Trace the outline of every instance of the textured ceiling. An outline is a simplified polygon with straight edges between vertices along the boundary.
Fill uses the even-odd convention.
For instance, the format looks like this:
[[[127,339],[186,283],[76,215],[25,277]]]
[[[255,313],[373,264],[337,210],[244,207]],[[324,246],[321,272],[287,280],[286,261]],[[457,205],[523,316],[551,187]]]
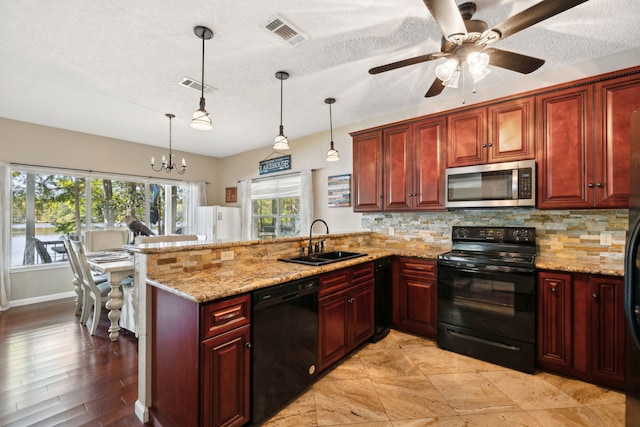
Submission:
[[[0,5],[0,117],[165,147],[168,142],[168,123],[164,113],[174,113],[173,146],[178,150],[220,157],[271,145],[280,125],[280,82],[273,75],[283,69],[292,76],[284,82],[284,129],[292,144],[300,137],[328,130],[328,106],[322,101],[329,96],[338,99],[332,107],[334,128],[393,112],[401,111],[460,95],[456,89],[445,89],[440,97],[425,99],[424,94],[434,79],[434,70],[441,60],[411,66],[377,75],[368,75],[369,68],[439,50],[441,33],[422,0],[217,0],[180,2],[171,0],[95,1],[1,0]],[[640,0],[591,0],[497,43],[495,47],[545,59],[546,63],[535,74],[638,48],[640,37]],[[177,85],[185,76],[200,80],[202,42],[192,33],[195,25],[209,26],[215,34],[205,45],[205,83],[217,89],[205,95],[207,109],[214,119],[214,129],[205,133],[188,127],[192,112],[198,107],[199,91]],[[473,18],[486,21],[491,26],[538,2],[534,0],[476,0],[477,11]],[[308,35],[308,39],[293,48],[264,29],[264,25],[277,13]],[[515,72],[494,68],[492,73],[478,85],[486,88],[523,78]]]

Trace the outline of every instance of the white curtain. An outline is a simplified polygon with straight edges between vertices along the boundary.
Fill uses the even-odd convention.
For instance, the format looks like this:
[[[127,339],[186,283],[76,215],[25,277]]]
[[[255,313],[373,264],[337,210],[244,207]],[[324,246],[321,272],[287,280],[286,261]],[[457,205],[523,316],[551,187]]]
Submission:
[[[195,234],[195,217],[196,207],[205,206],[207,205],[206,192],[206,183],[202,182],[190,182],[186,184],[187,193],[185,196],[185,200],[183,223],[187,225],[183,234]]]
[[[312,170],[301,171],[301,178],[300,187],[301,185],[300,210],[301,219],[300,226],[301,229],[300,234],[305,235],[306,231],[310,229],[310,226],[313,220],[314,212],[313,199],[314,201],[313,192],[313,184],[312,179],[313,177]]]
[[[2,253],[0,256],[0,312],[9,309],[10,287],[11,245],[11,169],[9,164],[4,162],[0,162],[0,205],[2,208],[0,210],[0,249]]]
[[[250,240],[254,239],[252,231],[253,230],[252,223],[252,214],[251,191],[251,180],[240,181],[239,195],[240,199],[241,209],[242,240]]]

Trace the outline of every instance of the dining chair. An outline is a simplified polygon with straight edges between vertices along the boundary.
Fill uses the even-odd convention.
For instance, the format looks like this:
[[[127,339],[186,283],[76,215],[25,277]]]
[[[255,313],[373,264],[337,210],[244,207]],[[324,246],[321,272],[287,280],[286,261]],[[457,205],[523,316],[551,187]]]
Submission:
[[[83,286],[83,298],[81,320],[82,325],[86,325],[92,306],[93,308],[93,321],[90,330],[90,335],[94,335],[97,328],[100,318],[102,307],[108,299],[108,295],[111,289],[110,283],[106,281],[96,285],[87,260],[84,245],[78,241],[70,241],[72,248],[77,260],[80,274],[81,282]]]
[[[83,305],[83,300],[84,296],[82,279],[77,257],[72,247],[69,239],[63,239],[63,243],[67,258],[69,262],[74,278],[72,282],[74,286],[74,289],[77,295],[76,304],[76,308],[75,315],[81,312]],[[96,285],[103,283],[107,281],[107,276],[103,274],[97,274],[92,271],[93,280]]]

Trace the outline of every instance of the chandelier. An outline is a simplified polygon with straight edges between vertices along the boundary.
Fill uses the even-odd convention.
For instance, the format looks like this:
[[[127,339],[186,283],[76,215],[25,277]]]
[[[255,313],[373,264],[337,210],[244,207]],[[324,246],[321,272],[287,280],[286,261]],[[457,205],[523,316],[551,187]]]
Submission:
[[[167,173],[171,173],[175,168],[177,173],[183,175],[186,171],[187,167],[185,159],[183,157],[180,170],[173,161],[172,147],[171,132],[171,122],[175,115],[170,113],[164,115],[169,118],[169,151],[168,158],[163,154],[161,164],[156,170],[155,165],[155,157],[151,157],[150,164],[154,171],[159,172],[165,169]]]

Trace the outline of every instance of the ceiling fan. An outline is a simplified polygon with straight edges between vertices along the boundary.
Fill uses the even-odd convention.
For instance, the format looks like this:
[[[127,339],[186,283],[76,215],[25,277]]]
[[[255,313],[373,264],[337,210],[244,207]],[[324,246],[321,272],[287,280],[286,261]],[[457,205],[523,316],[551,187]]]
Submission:
[[[544,20],[563,12],[589,0],[544,0],[525,10],[513,15],[502,22],[490,28],[485,21],[471,19],[476,10],[476,3],[468,2],[456,6],[455,0],[423,0],[443,34],[440,52],[427,54],[376,67],[369,70],[369,74],[376,74],[415,64],[443,58],[450,59],[436,68],[436,78],[424,97],[432,97],[440,94],[445,86],[456,87],[465,61],[475,84],[489,73],[487,65],[495,66],[525,74],[535,71],[544,64],[544,60],[521,54],[490,47],[494,43]]]

